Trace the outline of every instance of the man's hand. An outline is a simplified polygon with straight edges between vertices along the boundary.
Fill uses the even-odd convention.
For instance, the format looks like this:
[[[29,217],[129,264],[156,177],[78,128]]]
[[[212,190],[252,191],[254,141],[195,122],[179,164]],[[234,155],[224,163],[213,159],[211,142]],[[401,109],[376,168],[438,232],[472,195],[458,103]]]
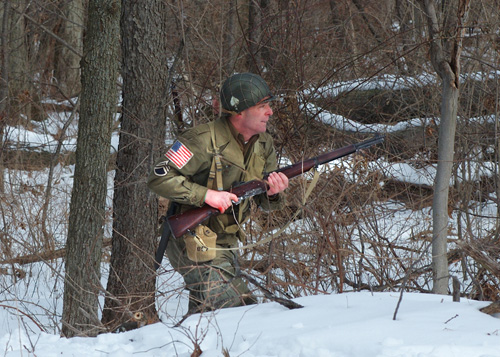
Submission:
[[[232,206],[232,202],[237,203],[239,198],[234,194],[226,191],[219,191],[208,189],[205,199],[205,203],[212,207],[217,208],[222,214],[227,209]]]
[[[225,191],[219,191],[208,189],[205,199],[205,203],[212,207],[216,208],[222,213],[230,207],[231,207],[233,203],[238,203],[238,198],[235,194]],[[288,177],[282,173],[273,172],[268,176],[267,182],[270,188],[267,192],[267,196],[271,196],[283,191],[288,187]]]
[[[284,174],[280,172],[279,173],[275,172],[272,172],[268,177],[267,182],[270,188],[267,192],[267,195],[270,196],[274,195],[285,190],[288,186],[288,177]]]

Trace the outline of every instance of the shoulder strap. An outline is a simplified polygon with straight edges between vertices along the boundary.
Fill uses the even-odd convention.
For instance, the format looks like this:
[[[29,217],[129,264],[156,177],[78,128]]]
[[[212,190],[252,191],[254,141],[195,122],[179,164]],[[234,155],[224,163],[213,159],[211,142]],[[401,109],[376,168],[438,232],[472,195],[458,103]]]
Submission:
[[[205,243],[200,237],[196,237],[196,244],[200,247],[201,251],[206,251],[210,250],[223,251],[240,250],[249,249],[269,242],[281,235],[302,211],[302,207],[299,207],[293,216],[288,221],[285,225],[276,232],[272,233],[264,239],[254,243],[232,248],[216,248],[208,247]],[[314,168],[314,174],[313,178],[309,184],[303,196],[302,202],[302,206],[305,206],[308,198],[318,181],[319,177],[319,172]]]
[[[214,158],[213,158],[208,180],[207,185],[208,188],[215,189],[215,188],[219,191],[223,191],[222,171],[222,167],[219,150],[216,144],[215,135],[215,131],[214,127],[216,122],[210,122],[209,125],[211,133],[211,139],[213,148],[213,152]]]

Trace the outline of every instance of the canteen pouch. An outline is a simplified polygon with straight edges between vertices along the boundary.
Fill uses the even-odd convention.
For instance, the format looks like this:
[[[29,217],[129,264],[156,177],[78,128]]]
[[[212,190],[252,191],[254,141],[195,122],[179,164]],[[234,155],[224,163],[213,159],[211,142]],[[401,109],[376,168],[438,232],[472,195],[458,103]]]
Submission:
[[[202,225],[198,225],[193,232],[189,232],[185,234],[183,238],[185,243],[188,259],[196,263],[201,263],[206,262],[212,260],[216,257],[216,246],[217,234],[210,229],[206,226]]]

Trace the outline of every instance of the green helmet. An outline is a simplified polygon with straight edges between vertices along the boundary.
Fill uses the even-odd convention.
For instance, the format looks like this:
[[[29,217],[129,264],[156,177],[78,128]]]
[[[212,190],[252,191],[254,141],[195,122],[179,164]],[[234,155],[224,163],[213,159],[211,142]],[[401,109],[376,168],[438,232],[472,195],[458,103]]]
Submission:
[[[262,102],[266,102],[274,99],[274,98],[266,82],[258,75],[250,73],[243,73],[239,74],[236,74],[228,78],[223,84],[220,93],[220,97],[222,108],[230,112],[240,113],[244,110],[257,104]]]

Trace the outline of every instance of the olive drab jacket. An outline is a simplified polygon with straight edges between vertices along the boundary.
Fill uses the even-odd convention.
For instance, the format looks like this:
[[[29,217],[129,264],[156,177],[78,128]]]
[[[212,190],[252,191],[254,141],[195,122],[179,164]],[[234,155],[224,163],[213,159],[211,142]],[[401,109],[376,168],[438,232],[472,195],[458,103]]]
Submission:
[[[224,116],[215,121],[197,126],[183,133],[166,154],[164,159],[158,162],[148,178],[148,185],[151,190],[161,196],[181,204],[177,212],[181,212],[193,207],[203,206],[207,188],[229,190],[234,184],[262,178],[265,174],[277,169],[277,159],[272,138],[269,134],[265,133],[258,134],[258,138],[245,154],[231,130],[229,119]],[[229,209],[223,214],[211,217],[206,225],[219,235],[233,235],[237,233],[241,224],[248,217],[250,205],[247,199]],[[281,208],[284,203],[283,195],[279,194],[271,199],[264,193],[253,197],[257,204],[265,210],[272,210]],[[217,155],[220,160],[220,165],[215,164]],[[217,167],[221,174],[215,174]]]

